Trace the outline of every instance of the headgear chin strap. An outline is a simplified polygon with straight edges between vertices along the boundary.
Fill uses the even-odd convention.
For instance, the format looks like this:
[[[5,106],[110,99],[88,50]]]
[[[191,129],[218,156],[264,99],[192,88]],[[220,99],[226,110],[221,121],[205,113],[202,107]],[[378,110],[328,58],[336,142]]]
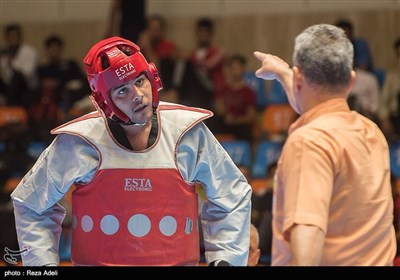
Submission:
[[[111,99],[110,94],[111,89],[135,78],[144,73],[150,81],[152,88],[152,103],[153,109],[157,109],[159,101],[158,93],[163,87],[156,66],[152,63],[148,63],[140,51],[139,47],[130,41],[119,37],[111,37],[95,44],[89,51],[83,61],[90,86],[92,90],[91,99],[95,106],[103,111],[106,116],[116,121],[120,121],[126,124],[132,124],[128,116],[123,113],[114,103]],[[108,60],[108,67],[103,69],[102,61]]]

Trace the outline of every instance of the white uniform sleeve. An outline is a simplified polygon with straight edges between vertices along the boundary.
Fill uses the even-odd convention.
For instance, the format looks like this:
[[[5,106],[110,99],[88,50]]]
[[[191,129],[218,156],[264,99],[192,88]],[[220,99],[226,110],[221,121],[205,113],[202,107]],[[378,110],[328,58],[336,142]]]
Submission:
[[[61,232],[61,225],[65,215],[65,210],[57,203],[64,195],[74,182],[86,183],[91,180],[96,170],[98,163],[98,155],[95,149],[79,137],[66,134],[60,134],[53,142],[41,155],[33,167],[25,176],[11,195],[13,200],[18,240],[20,248],[28,247],[28,254],[22,255],[23,265],[35,266],[53,264],[59,264],[58,252],[59,240]]]
[[[178,147],[177,155],[178,167],[184,179],[190,182],[200,182],[204,188],[208,201],[204,204],[202,214],[202,225],[206,259],[208,263],[218,260],[224,260],[235,266],[246,266],[248,257],[250,228],[251,206],[251,188],[243,175],[239,170],[226,152],[204,124],[200,123],[187,132],[183,137]]]

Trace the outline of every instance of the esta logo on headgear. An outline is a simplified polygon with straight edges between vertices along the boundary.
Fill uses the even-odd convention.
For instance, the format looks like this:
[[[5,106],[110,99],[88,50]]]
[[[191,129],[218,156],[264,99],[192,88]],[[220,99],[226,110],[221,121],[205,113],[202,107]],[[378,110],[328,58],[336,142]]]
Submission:
[[[115,72],[120,81],[124,79],[128,76],[136,72],[136,70],[134,66],[130,63],[128,63],[115,70]]]

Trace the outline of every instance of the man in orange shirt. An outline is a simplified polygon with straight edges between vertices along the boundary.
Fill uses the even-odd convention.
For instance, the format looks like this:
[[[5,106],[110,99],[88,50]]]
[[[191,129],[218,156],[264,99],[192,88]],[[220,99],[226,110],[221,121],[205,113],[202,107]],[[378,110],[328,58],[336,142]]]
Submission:
[[[274,195],[272,265],[322,265],[347,266],[370,265],[379,266],[392,265],[396,249],[395,235],[393,225],[393,203],[390,182],[390,171],[388,145],[382,133],[374,123],[356,112],[350,110],[345,99],[351,89],[355,76],[353,69],[353,47],[341,29],[331,25],[320,24],[309,27],[296,37],[292,69],[285,61],[273,55],[255,52],[255,56],[263,63],[256,73],[258,77],[266,79],[278,79],[284,87],[291,105],[301,116],[290,128],[289,135],[280,158],[276,175],[276,189]]]

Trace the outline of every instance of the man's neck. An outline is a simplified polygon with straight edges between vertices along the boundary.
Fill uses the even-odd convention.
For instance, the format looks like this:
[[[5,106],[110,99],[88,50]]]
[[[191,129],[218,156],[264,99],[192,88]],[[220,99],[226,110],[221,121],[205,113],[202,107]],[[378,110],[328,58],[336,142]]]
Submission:
[[[117,142],[128,149],[134,150],[136,151],[143,150],[149,147],[154,144],[157,138],[158,132],[158,123],[157,114],[155,111],[152,118],[150,122],[143,126],[124,126],[108,119],[108,125],[113,135]],[[132,140],[140,139],[142,140],[137,140],[142,143],[146,141],[143,140],[146,139],[147,143],[143,149],[143,144],[137,143]],[[133,128],[130,127],[137,127]]]
[[[315,106],[334,98],[347,98],[348,93],[344,91],[335,91],[327,90],[326,88],[318,87],[309,87],[303,91],[301,95],[302,96],[301,113],[302,114],[303,114]]]

